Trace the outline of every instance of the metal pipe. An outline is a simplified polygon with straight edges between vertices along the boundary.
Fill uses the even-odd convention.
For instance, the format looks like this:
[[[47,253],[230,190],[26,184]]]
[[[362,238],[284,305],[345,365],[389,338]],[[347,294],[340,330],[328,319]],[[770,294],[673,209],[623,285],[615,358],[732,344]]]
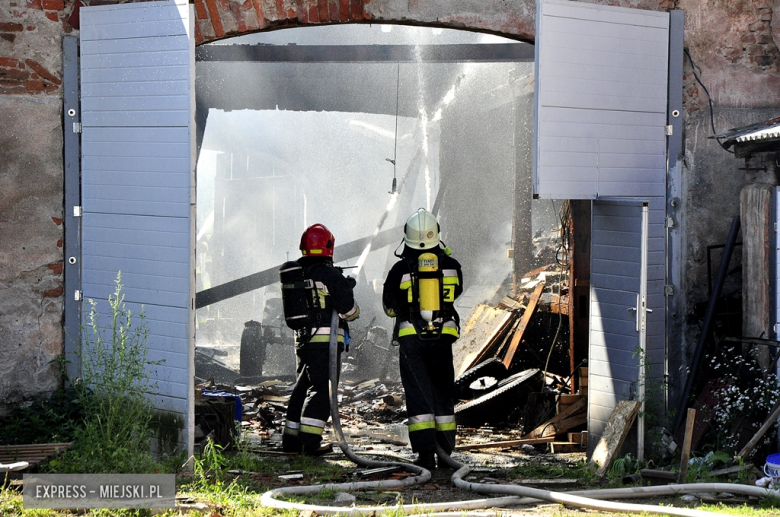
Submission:
[[[728,271],[728,266],[730,262],[740,228],[740,217],[734,215],[728,237],[722,257],[716,282],[710,298],[702,330],[690,366],[684,390],[682,395],[673,430],[677,431],[681,425],[696,376],[704,351],[705,346],[711,332],[715,317],[715,308],[723,287]]]

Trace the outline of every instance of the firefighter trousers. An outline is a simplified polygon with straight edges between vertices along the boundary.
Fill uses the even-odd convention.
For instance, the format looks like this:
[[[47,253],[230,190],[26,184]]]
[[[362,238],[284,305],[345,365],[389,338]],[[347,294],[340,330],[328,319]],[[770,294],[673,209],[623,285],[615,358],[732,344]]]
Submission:
[[[282,443],[284,452],[311,453],[317,451],[321,444],[323,431],[330,415],[329,384],[329,343],[306,343],[295,348],[298,359],[296,384],[289,400]],[[338,359],[340,372],[341,346],[339,346]]]
[[[451,453],[455,446],[456,428],[454,413],[454,372],[452,350],[453,337],[444,335],[435,340],[422,340],[415,336],[405,336],[398,339],[400,346],[400,373],[406,397],[409,437],[413,452],[422,452],[433,451],[437,442],[446,453]]]

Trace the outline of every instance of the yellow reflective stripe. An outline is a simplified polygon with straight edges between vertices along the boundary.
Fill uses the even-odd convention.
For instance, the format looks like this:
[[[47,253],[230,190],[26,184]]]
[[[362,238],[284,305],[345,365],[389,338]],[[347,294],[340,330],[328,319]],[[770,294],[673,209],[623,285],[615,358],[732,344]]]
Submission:
[[[408,424],[408,431],[411,432],[423,430],[428,429],[435,429],[435,423],[432,421],[427,421],[423,422],[413,423]]]
[[[347,321],[352,321],[356,319],[360,314],[360,310],[356,303],[351,310],[344,314],[339,314],[339,316],[343,319]]]
[[[316,426],[317,427],[324,428],[327,422],[323,420],[306,417],[302,417],[301,420],[301,424],[304,425]]]
[[[410,279],[409,281],[405,281],[401,282],[400,287],[401,290],[405,290],[411,288],[412,284]]]
[[[416,330],[411,322],[400,322],[399,327],[398,336],[401,337],[411,335],[416,335]]]
[[[327,343],[330,339],[329,333],[328,335],[315,335],[311,337],[308,341],[310,343],[317,343],[322,342]],[[344,335],[338,335],[337,342],[344,343]]]
[[[322,435],[323,433],[323,428],[321,428],[313,426],[305,425],[301,425],[300,432],[303,433],[313,434],[318,435]]]
[[[326,305],[327,298],[328,294],[327,290],[321,289],[317,289],[316,291],[320,307],[325,307]]]
[[[459,333],[457,328],[455,328],[446,326],[442,328],[442,334],[444,334],[451,335],[455,337],[459,337]]]
[[[284,434],[292,436],[298,436],[299,432],[299,430],[297,429],[293,429],[285,427],[283,433]]]
[[[454,415],[449,415],[445,416],[435,416],[436,428],[437,431],[452,431],[456,430],[456,424]]]
[[[448,285],[459,285],[459,281],[458,277],[444,277],[443,280],[443,284]]]

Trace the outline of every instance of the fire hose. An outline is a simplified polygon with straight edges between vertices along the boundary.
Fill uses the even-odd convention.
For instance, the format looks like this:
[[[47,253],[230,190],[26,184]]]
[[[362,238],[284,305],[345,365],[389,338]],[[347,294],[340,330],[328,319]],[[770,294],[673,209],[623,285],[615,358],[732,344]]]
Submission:
[[[261,497],[261,504],[269,507],[302,511],[309,510],[319,514],[361,516],[375,512],[379,513],[403,511],[424,512],[426,516],[435,515],[463,515],[462,510],[474,510],[537,503],[545,501],[598,511],[608,512],[661,514],[685,517],[713,517],[720,514],[692,509],[606,501],[602,499],[644,498],[656,496],[675,496],[684,494],[708,492],[725,492],[757,497],[780,496],[780,491],[745,485],[725,483],[704,483],[563,492],[556,492],[540,489],[513,485],[472,483],[462,479],[470,473],[470,468],[455,461],[436,444],[439,461],[456,470],[451,479],[456,487],[466,489],[485,494],[501,494],[505,497],[423,504],[399,504],[392,506],[357,506],[346,507],[304,504],[280,500],[276,497],[318,493],[325,489],[339,491],[397,489],[427,482],[431,477],[430,471],[410,463],[377,461],[364,458],[354,453],[349,446],[344,436],[339,417],[337,391],[339,372],[337,333],[339,318],[337,312],[333,310],[330,339],[330,373],[329,392],[331,403],[332,425],[340,448],[348,459],[358,465],[372,468],[398,466],[416,475],[400,480],[390,480],[337,483],[276,488],[265,492]]]

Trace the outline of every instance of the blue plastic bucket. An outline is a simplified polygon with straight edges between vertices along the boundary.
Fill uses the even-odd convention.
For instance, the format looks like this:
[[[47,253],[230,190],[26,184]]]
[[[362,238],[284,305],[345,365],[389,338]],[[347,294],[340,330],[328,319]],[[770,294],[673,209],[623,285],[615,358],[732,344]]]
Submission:
[[[770,454],[766,459],[766,462],[763,469],[766,476],[773,477],[773,482],[777,483],[780,479],[780,453]]]

